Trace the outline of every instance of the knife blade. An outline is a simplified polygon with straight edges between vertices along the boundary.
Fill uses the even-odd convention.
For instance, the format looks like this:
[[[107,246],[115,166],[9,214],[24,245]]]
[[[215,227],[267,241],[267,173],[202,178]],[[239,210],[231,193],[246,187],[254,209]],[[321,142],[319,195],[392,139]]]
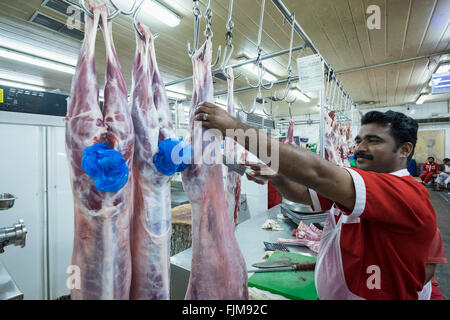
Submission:
[[[228,163],[226,156],[227,155],[223,155],[223,164],[237,173],[242,176],[247,172],[251,172],[252,170],[243,165],[236,163]]]
[[[267,267],[260,269],[247,270],[248,273],[256,273],[269,272],[290,271],[311,271],[315,269],[316,262],[305,262],[303,263],[298,263],[291,265],[293,266],[281,267],[276,267],[270,268],[272,267]]]

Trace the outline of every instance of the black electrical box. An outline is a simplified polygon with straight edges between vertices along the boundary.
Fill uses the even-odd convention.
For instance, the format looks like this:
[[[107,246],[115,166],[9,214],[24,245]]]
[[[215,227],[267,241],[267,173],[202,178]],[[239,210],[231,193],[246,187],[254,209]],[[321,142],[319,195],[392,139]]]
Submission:
[[[5,86],[0,86],[0,111],[5,111],[36,114],[66,117],[69,96],[61,94],[28,90],[24,89]]]

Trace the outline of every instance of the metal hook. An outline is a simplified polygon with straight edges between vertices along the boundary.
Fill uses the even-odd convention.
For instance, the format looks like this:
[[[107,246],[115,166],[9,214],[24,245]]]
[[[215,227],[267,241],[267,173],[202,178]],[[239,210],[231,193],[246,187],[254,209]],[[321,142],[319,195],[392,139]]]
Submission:
[[[87,15],[91,18],[94,18],[94,15],[87,7],[85,3],[85,0],[79,0],[79,4],[81,8],[84,12]],[[117,15],[121,13],[121,10],[115,7],[117,6],[113,5],[116,11],[108,16],[107,19],[108,21],[114,19]]]
[[[266,112],[264,106],[262,110],[264,114],[265,114],[269,117],[273,118],[275,113],[277,113],[279,108],[278,109],[278,105],[275,110],[274,112],[273,107],[273,100],[271,100],[270,105],[271,109],[271,113],[270,114]]]
[[[133,14],[133,25],[135,30],[139,36],[142,40],[145,40],[145,38],[143,34],[140,31],[137,25],[137,16],[144,3],[147,0],[141,0],[141,1],[137,7],[134,10],[132,14]],[[159,37],[159,34],[157,33],[153,35],[152,34],[152,39],[155,40]],[[135,2],[133,5],[134,8],[134,5],[137,1],[138,0],[135,0]]]
[[[239,102],[241,109],[245,114],[250,115],[248,114],[253,114],[256,108],[256,104],[254,102],[253,105],[250,111],[246,111],[244,108],[242,103],[240,102]]]
[[[136,9],[135,7],[137,3],[138,0],[134,0],[132,7],[130,10],[131,11],[124,11],[119,9],[117,5],[115,4],[113,0],[108,0],[110,4],[114,7],[115,10],[120,10],[123,15],[133,15]]]
[[[202,16],[202,14],[198,6],[198,0],[193,0],[193,5],[194,25],[194,50],[191,50],[191,45],[189,40],[187,44],[188,54],[191,57],[191,59],[195,52],[198,48],[198,44],[200,28],[200,20]]]

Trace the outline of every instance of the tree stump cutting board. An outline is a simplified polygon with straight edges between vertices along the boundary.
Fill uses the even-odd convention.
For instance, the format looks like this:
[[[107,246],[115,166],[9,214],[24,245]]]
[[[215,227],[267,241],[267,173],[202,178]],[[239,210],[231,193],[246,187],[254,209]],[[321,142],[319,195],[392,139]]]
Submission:
[[[187,249],[191,247],[192,243],[191,207],[190,203],[182,205],[172,208],[172,226],[171,247],[171,251],[170,256],[172,256]]]

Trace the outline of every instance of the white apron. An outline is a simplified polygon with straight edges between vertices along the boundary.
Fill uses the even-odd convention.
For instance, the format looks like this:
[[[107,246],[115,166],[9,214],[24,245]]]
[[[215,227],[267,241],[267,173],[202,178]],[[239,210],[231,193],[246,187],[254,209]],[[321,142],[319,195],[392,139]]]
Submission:
[[[364,300],[364,299],[352,293],[348,288],[345,280],[340,245],[340,235],[342,222],[351,223],[350,218],[342,213],[336,225],[335,217],[340,211],[333,206],[331,210],[321,236],[320,246],[315,269],[315,283],[318,296],[320,300]],[[429,300],[431,295],[431,282],[430,280],[419,294],[419,300]],[[359,222],[359,218],[355,218],[355,222]]]

